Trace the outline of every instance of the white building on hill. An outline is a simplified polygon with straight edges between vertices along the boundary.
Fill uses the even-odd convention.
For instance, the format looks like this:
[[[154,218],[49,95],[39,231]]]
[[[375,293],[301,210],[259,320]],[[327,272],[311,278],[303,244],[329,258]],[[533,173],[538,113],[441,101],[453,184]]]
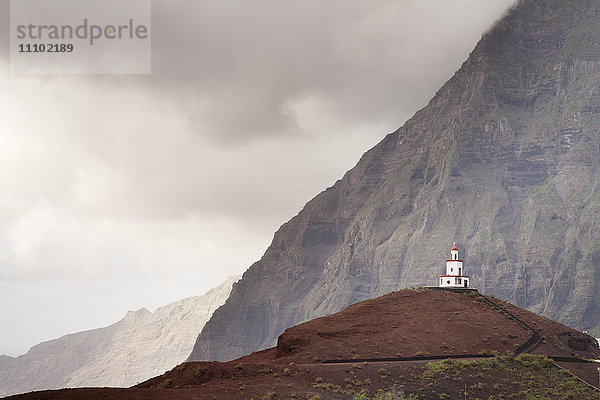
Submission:
[[[449,260],[446,260],[446,275],[439,275],[439,287],[461,287],[468,288],[470,284],[470,277],[465,275],[464,272],[463,261],[459,259],[458,254],[458,249],[455,244],[454,244],[451,250],[451,256]]]

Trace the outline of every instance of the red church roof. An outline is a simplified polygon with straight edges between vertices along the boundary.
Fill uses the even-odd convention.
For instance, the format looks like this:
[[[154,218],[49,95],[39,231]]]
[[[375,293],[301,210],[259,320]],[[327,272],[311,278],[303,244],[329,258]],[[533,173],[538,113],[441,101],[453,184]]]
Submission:
[[[452,251],[458,251],[458,248],[454,245],[451,250]]]

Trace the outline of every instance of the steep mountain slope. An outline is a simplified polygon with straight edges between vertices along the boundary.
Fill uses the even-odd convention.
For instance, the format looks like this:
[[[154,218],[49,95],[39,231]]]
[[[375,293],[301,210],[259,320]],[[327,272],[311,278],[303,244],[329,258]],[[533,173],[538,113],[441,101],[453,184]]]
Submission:
[[[7,358],[0,358],[0,396],[34,390],[88,386],[130,386],[167,370],[184,360],[189,354],[198,333],[214,311],[224,303],[231,290],[233,284],[240,277],[231,277],[227,281],[203,295],[184,299],[157,309],[153,314],[145,309],[128,313],[123,319],[108,327],[72,334],[34,346],[28,353],[15,359]]]
[[[449,246],[454,240],[462,250],[473,286],[576,328],[598,331],[600,264],[600,194],[598,180],[600,153],[600,32],[600,2],[596,0],[523,0],[483,38],[458,72],[439,91],[426,107],[367,153],[342,179],[309,202],[302,211],[279,229],[263,257],[246,272],[224,306],[217,310],[198,338],[189,360],[229,360],[251,351],[272,346],[280,333],[297,323],[337,311],[354,302],[408,286],[433,284],[442,267]]]

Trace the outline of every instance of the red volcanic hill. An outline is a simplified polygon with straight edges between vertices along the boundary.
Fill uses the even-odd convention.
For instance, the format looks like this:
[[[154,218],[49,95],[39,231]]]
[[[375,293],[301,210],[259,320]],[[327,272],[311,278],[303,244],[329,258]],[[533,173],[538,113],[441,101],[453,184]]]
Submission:
[[[198,362],[184,363],[169,372],[130,389],[80,389],[33,393],[14,397],[18,399],[97,399],[101,398],[188,399],[277,399],[281,398],[348,399],[362,392],[368,397],[387,392],[399,399],[410,394],[421,398],[460,397],[466,391],[484,399],[493,394],[524,396],[531,391],[548,394],[545,398],[599,398],[598,393],[574,376],[558,367],[550,357],[585,381],[599,386],[595,364],[585,360],[600,358],[598,344],[592,337],[508,303],[482,296],[474,290],[407,289],[353,305],[338,313],[310,321],[288,329],[280,336],[276,347],[227,362]]]

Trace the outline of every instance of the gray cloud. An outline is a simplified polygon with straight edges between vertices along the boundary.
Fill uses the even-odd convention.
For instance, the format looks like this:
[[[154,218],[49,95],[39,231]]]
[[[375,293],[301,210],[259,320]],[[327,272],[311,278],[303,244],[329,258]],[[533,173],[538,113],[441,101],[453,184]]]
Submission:
[[[469,48],[475,44],[483,27],[488,25],[509,5],[509,1],[480,2],[474,1],[381,1],[376,3],[360,1],[318,1],[284,2],[270,1],[231,2],[217,8],[213,2],[198,2],[192,5],[185,1],[155,2],[154,40],[160,54],[155,53],[153,68],[159,81],[175,90],[180,99],[182,86],[187,89],[186,101],[199,122],[212,134],[229,143],[249,140],[255,136],[297,134],[298,129],[287,107],[308,97],[316,96],[329,106],[329,112],[348,122],[369,118],[387,121],[391,130],[399,125],[420,106],[424,105],[431,95],[450,74],[444,66],[458,67],[464,59]],[[179,29],[173,29],[172,20],[178,20]]]
[[[155,0],[153,4],[153,74],[149,76],[20,76],[7,74],[7,46],[0,56],[0,231],[0,303],[17,305],[0,309],[3,318],[20,319],[0,335],[1,351],[16,354],[32,343],[72,330],[92,327],[91,319],[83,316],[86,307],[96,313],[98,324],[114,321],[127,309],[155,306],[206,290],[230,274],[239,273],[260,257],[278,226],[299,211],[304,203],[344,174],[366,150],[420,109],[462,63],[484,30],[510,6],[511,0],[383,0],[378,2],[353,0],[309,1],[252,0],[223,1]],[[0,43],[7,43],[7,0],[0,0]],[[40,297],[46,297],[44,312],[52,313],[57,330],[52,330],[40,316]],[[77,297],[77,315],[73,318],[73,297]]]

